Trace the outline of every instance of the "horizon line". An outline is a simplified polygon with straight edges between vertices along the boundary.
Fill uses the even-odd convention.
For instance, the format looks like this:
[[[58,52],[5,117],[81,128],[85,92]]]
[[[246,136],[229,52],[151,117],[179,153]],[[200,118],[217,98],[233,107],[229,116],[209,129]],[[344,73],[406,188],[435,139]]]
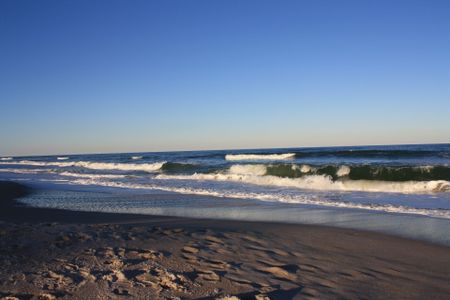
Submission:
[[[150,151],[116,152],[107,152],[75,153],[44,154],[40,155],[39,154],[23,155],[0,155],[0,157],[12,157],[14,158],[27,157],[59,156],[99,155],[106,154],[104,155],[113,154],[129,154],[152,153],[159,153],[182,152],[191,152],[214,151],[232,151],[255,150],[267,150],[274,149],[272,150],[285,149],[314,148],[328,148],[361,147],[391,146],[403,146],[426,145],[441,145],[450,144],[450,140],[449,142],[423,143],[410,143],[388,144],[363,144],[341,145],[317,146],[299,146],[277,147],[272,148],[268,147],[254,148],[240,148],[210,149],[184,150],[172,150]]]

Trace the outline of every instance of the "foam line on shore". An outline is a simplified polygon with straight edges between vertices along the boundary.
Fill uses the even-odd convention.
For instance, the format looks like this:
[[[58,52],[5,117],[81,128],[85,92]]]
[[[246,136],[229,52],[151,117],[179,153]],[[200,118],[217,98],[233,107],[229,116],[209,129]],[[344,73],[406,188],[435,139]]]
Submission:
[[[403,206],[376,204],[372,203],[368,204],[336,201],[323,199],[317,196],[277,194],[277,195],[253,192],[218,191],[204,188],[177,187],[154,184],[142,184],[125,182],[111,181],[101,181],[91,178],[84,179],[77,179],[71,182],[72,184],[89,185],[98,185],[100,186],[133,189],[156,190],[186,194],[209,196],[225,198],[248,199],[254,199],[264,201],[301,204],[340,208],[345,208],[369,210],[376,211],[393,213],[414,214],[440,218],[450,219],[450,210],[434,209],[418,208]]]

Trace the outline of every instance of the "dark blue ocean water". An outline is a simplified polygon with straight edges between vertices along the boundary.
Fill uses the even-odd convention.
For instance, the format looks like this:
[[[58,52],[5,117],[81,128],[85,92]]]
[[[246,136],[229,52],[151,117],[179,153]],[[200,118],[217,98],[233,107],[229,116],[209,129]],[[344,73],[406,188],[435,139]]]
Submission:
[[[367,212],[398,213],[450,219],[450,144],[433,145],[370,146],[236,150],[168,152],[101,154],[12,157],[2,157],[0,161],[0,178],[77,186],[88,186],[99,191],[105,188],[116,188],[138,193],[161,191],[187,195],[212,196],[227,199],[259,201],[275,204],[296,204],[339,209],[355,209]],[[45,205],[75,209],[119,211],[130,211],[131,204],[104,203],[105,207],[72,201],[54,201],[49,204],[48,199]],[[152,204],[143,200],[140,204],[143,208]],[[182,205],[189,207],[190,203],[187,199]],[[136,210],[136,201],[132,206]]]

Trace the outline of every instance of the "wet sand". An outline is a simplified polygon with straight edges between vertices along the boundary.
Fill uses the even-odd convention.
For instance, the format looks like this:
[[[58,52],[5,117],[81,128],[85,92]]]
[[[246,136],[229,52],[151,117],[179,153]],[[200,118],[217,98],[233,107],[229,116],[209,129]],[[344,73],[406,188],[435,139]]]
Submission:
[[[234,296],[240,299],[447,299],[450,294],[450,248],[443,246],[376,233],[319,226],[237,221],[228,221],[137,215],[79,212],[28,207],[17,203],[13,200],[31,191],[15,183],[0,182],[0,297],[18,299],[165,299],[220,299]]]

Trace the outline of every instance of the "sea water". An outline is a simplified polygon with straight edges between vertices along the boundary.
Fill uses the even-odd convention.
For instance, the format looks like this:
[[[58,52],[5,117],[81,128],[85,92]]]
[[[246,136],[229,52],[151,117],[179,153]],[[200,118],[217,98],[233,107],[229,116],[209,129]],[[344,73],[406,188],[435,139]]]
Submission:
[[[450,239],[443,231],[450,231],[450,144],[431,145],[372,146],[268,149],[196,151],[74,155],[15,157],[0,157],[0,179],[20,180],[33,184],[64,185],[55,196],[55,191],[26,199],[31,205],[81,210],[157,214],[200,217],[210,217],[265,221],[334,224],[360,228],[362,223],[366,229],[386,229],[390,232],[396,232],[396,223],[406,221],[409,227],[407,236],[416,231],[418,237],[434,235],[441,240]],[[62,190],[72,190],[79,192],[88,189],[90,197],[82,197],[67,193],[61,196]],[[164,201],[154,199],[156,194],[172,195]],[[121,196],[103,196],[105,191]]]

